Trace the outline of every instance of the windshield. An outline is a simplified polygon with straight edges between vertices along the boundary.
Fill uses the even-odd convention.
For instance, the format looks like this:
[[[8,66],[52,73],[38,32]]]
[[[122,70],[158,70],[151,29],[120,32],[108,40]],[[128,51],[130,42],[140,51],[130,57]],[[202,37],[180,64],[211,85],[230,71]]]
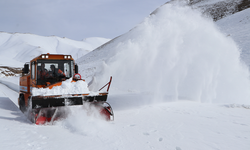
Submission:
[[[64,78],[65,79],[71,78],[73,75],[73,61],[71,60],[38,60],[37,63],[37,84],[40,85],[46,84],[46,82],[54,83],[60,81]]]

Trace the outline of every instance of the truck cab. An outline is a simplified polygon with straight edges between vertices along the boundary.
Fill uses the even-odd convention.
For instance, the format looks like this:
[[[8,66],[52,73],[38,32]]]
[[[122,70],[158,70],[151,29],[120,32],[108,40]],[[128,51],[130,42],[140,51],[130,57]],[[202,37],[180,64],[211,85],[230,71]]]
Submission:
[[[20,96],[23,100],[23,101],[18,103],[25,103],[20,105],[22,105],[28,106],[28,99],[32,94],[32,88],[36,87],[37,88],[54,87],[50,85],[52,85],[58,83],[62,83],[59,81],[63,81],[70,78],[74,76],[75,73],[78,73],[78,68],[75,64],[74,60],[71,55],[49,54],[50,53],[45,54],[42,54],[39,56],[31,60],[29,64],[26,63],[24,66],[22,75],[20,78]],[[52,69],[54,66],[54,70]]]
[[[30,61],[30,81],[31,87],[39,87],[37,88],[49,86],[47,85],[49,84],[53,84],[59,81],[60,81],[71,78],[75,74],[75,70],[74,59],[69,55],[68,55],[43,54],[39,56]]]

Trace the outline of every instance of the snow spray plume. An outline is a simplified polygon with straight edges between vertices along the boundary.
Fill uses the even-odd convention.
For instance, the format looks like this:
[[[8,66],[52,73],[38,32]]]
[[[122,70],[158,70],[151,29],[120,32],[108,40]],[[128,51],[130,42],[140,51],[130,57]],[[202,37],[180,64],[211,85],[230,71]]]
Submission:
[[[202,18],[201,13],[197,12],[186,6],[182,6],[165,4],[143,21],[143,22],[127,33],[117,38],[107,46],[102,47],[99,51],[106,52],[109,57],[104,59],[104,64],[101,70],[99,80],[103,79],[107,80],[111,74],[114,80],[111,87],[126,90],[140,91],[148,91],[157,95],[156,99],[163,100],[169,99],[173,100],[184,99],[203,102],[228,103],[250,103],[250,86],[248,69],[240,62],[240,53],[235,43],[231,38],[224,35],[218,30],[212,20]]]
[[[107,134],[106,131],[108,132],[109,125],[107,121],[100,115],[99,110],[92,106],[88,103],[84,103],[83,106],[72,106],[68,107],[68,111],[69,113],[67,117],[67,118],[64,119],[55,123],[60,126],[61,126],[66,129],[70,130],[71,132],[86,136],[95,136],[100,133]]]

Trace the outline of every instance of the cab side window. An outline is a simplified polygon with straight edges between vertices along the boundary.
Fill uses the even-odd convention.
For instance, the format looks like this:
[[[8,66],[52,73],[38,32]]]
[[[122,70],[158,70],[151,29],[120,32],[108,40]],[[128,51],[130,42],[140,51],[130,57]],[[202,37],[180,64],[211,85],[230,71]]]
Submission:
[[[34,79],[35,79],[35,62],[32,62],[31,67],[31,78]]]

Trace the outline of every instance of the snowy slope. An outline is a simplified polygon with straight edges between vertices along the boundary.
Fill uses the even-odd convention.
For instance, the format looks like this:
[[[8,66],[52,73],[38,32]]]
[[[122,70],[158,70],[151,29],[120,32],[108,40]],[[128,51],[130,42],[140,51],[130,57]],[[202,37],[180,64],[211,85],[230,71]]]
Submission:
[[[101,87],[99,83],[104,84],[108,77],[112,75],[115,81],[112,86],[119,90],[151,93],[155,95],[158,101],[169,101],[181,99],[188,99],[193,101],[219,103],[250,103],[250,92],[249,73],[246,66],[240,60],[240,53],[233,39],[221,33],[212,20],[202,18],[200,13],[184,6],[180,8],[177,3],[173,5],[167,4],[160,8],[129,32],[113,40],[99,48],[89,53],[78,60],[82,74],[86,76],[95,75],[97,83],[96,87]]]
[[[64,54],[70,54],[76,59],[84,55],[92,50],[109,41],[109,39],[101,38],[90,38],[83,41],[75,41],[70,39],[57,37],[55,36],[47,37],[30,34],[12,33],[14,34],[4,32],[0,32],[0,66],[4,66],[21,67],[25,62],[29,62],[33,58],[43,53]]]
[[[250,27],[250,8],[247,9],[242,11],[227,17],[220,20],[215,23],[220,27],[220,30],[228,36],[232,37],[241,51],[241,57],[242,59],[248,66],[250,68]]]
[[[228,36],[232,37],[241,51],[241,58],[247,65],[250,69],[250,60],[249,62],[250,54],[249,44],[250,38],[250,11],[249,13],[250,2],[246,0],[194,0],[190,0],[189,3],[192,8],[198,9],[208,16],[209,16],[214,19],[222,32]]]
[[[77,60],[82,75],[89,80],[94,75],[94,84],[98,87],[107,81],[112,74],[113,79],[108,100],[114,111],[116,119],[112,122],[106,122],[91,116],[87,116],[85,111],[80,107],[70,107],[71,113],[67,119],[57,122],[53,125],[39,126],[32,124],[17,107],[18,92],[16,92],[18,81],[17,77],[0,78],[0,149],[13,150],[17,149],[30,150],[38,150],[42,149],[51,150],[58,149],[63,150],[74,149],[117,150],[140,149],[147,150],[151,149],[166,150],[250,150],[250,121],[249,88],[250,84],[248,78],[249,74],[248,70],[240,60],[240,53],[237,45],[230,36],[229,36],[210,20],[202,18],[200,13],[189,8],[177,5],[166,4],[160,8],[129,32],[124,34],[82,57]],[[5,51],[0,57],[7,57],[12,54]],[[51,44],[43,44],[49,46],[53,45],[53,39]],[[22,43],[22,39],[15,42]],[[234,18],[229,21],[235,22]]]

